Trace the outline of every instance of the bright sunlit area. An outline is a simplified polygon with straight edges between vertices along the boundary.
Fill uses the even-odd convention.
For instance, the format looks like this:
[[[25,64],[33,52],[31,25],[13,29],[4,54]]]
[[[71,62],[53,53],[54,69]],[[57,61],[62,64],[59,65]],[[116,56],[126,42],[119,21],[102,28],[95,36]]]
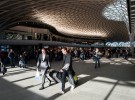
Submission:
[[[71,100],[72,97],[72,100],[101,100],[115,100],[115,98],[119,98],[119,100],[134,100],[135,86],[135,69],[134,64],[130,62],[131,60],[132,59],[126,60],[122,58],[113,58],[111,59],[101,58],[101,67],[98,69],[94,69],[94,63],[92,59],[83,61],[78,60],[73,62],[74,69],[79,80],[77,85],[75,89],[72,91],[70,91],[70,86],[71,86],[69,82],[66,82],[65,86],[66,92],[64,95],[60,94],[61,88],[61,83],[54,84],[54,81],[52,81],[52,85],[48,87],[48,81],[45,82],[45,89],[43,90],[39,90],[39,89],[41,85],[41,79],[39,80],[35,80],[35,78],[36,68],[32,65],[25,69],[21,68],[21,69],[18,67],[14,68],[6,67],[8,68],[8,72],[4,75],[0,75],[0,90],[1,88],[0,94],[7,97],[4,97],[5,99],[8,97],[8,98],[12,97],[12,100],[28,100],[29,98],[33,100]],[[52,68],[58,70],[60,69],[60,66],[62,62],[58,62],[53,62],[52,64]],[[2,96],[0,98],[3,98]]]

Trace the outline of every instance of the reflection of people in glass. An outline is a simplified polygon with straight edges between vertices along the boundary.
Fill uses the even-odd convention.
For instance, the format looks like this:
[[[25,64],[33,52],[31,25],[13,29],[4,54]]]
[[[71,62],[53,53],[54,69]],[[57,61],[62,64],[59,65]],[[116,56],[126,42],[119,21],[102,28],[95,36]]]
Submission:
[[[101,53],[100,53],[98,48],[97,47],[94,53],[95,66],[95,70],[97,67],[100,67],[100,57]]]
[[[8,56],[10,60],[10,63],[11,67],[15,67],[15,62],[14,61],[15,57],[13,49],[10,49]]]
[[[74,81],[73,78],[73,71],[74,73],[72,66],[72,59],[71,54],[68,53],[66,48],[63,48],[62,51],[63,55],[64,53],[63,60],[64,60],[63,67],[60,71],[61,73],[62,71],[62,94],[64,94],[65,90],[65,80],[66,76],[68,76],[70,80],[72,85],[71,84],[71,89],[72,91],[75,87]]]
[[[41,71],[42,77],[42,85],[40,89],[40,90],[44,89],[45,79],[46,78],[47,78],[49,82],[49,87],[51,84],[51,80],[47,77],[46,73],[47,73],[48,68],[50,68],[49,55],[47,54],[46,53],[45,47],[44,49],[43,47],[41,51],[43,52],[39,55],[38,59],[37,64],[38,71],[40,67]]]

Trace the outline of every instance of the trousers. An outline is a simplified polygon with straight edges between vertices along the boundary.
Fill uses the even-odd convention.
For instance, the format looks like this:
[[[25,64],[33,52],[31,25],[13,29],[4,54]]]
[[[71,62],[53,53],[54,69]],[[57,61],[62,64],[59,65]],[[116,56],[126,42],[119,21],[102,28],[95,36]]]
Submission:
[[[62,83],[62,88],[61,86],[63,92],[65,89],[65,82],[66,76],[69,77],[71,84],[71,85],[75,86],[75,84],[73,78],[72,71],[69,71],[63,70],[62,75],[62,81],[61,79]]]

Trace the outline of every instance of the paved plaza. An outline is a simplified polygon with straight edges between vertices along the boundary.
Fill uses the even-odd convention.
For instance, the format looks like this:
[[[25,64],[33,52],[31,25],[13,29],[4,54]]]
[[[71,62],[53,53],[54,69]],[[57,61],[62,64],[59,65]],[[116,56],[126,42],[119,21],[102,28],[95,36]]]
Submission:
[[[45,89],[43,90],[39,90],[41,81],[40,80],[38,81],[34,79],[34,78],[36,71],[36,62],[32,61],[28,62],[28,68],[24,69],[18,67],[14,68],[6,67],[8,68],[8,72],[4,75],[0,74],[0,100],[135,100],[135,59],[128,58],[130,59],[126,60],[122,58],[113,58],[109,59],[103,58],[101,60],[101,68],[95,69],[94,66],[93,59],[81,61],[77,59],[74,59],[73,66],[79,79],[79,82],[77,87],[72,91],[70,91],[70,85],[67,81],[66,86],[66,93],[62,95],[61,93],[60,95],[61,87],[61,83],[55,84],[54,85],[52,81],[52,85],[48,87],[48,83],[46,80]],[[60,61],[58,62],[54,61],[50,64],[52,64],[52,68],[58,70],[62,67],[62,62]]]

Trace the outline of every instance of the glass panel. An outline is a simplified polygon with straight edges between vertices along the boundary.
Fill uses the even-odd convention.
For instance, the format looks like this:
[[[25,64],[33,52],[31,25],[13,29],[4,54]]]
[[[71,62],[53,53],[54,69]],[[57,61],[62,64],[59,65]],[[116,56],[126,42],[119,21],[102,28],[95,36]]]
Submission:
[[[127,5],[126,0],[114,0],[116,1],[112,4],[106,6],[103,12],[103,16],[108,19],[111,20],[120,21],[124,21],[128,26],[129,21],[128,18]]]

